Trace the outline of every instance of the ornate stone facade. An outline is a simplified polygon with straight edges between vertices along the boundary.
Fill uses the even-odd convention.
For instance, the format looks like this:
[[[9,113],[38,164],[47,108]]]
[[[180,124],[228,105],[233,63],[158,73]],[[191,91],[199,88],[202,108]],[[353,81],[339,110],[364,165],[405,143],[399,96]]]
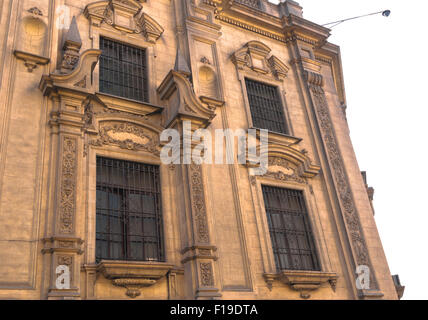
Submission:
[[[277,5],[267,1],[189,0],[146,0],[66,1],[66,17],[58,17],[58,2],[44,0],[36,2],[0,0],[0,37],[7,40],[0,42],[0,233],[0,299],[338,299],[394,299],[398,297],[378,235],[371,203],[350,142],[344,109],[346,105],[339,48],[328,42],[330,30],[304,19],[300,5],[290,0]],[[165,261],[96,261],[97,156],[159,165]],[[254,126],[245,83],[246,79],[262,82],[277,89],[288,130],[288,134],[270,133],[267,153],[269,167],[265,175],[253,176],[254,163],[226,165],[162,163],[160,157],[165,142],[159,138],[164,129],[175,129],[182,133],[185,121],[191,121],[191,130],[207,129],[214,135],[216,129],[248,129]],[[297,190],[303,194],[321,270],[280,270],[276,267],[262,189],[264,185]],[[144,50],[148,98],[141,102],[101,90],[101,37]],[[57,266],[68,266],[72,288],[63,291],[55,286]],[[370,272],[370,289],[358,289],[356,267],[366,265]],[[58,18],[70,19],[67,29],[57,24]],[[195,147],[186,135],[181,135],[183,142]]]

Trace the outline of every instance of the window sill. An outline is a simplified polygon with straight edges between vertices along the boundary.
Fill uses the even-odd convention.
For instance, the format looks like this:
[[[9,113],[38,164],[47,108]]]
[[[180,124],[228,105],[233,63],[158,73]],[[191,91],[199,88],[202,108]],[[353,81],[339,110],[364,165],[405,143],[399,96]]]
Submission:
[[[288,134],[271,131],[269,131],[269,143],[273,142],[278,143],[285,146],[292,146],[297,145],[303,140],[302,138],[298,138]],[[251,127],[250,129],[256,129],[257,131],[257,138],[260,138],[260,130],[266,130],[268,129],[264,129],[255,127]]]
[[[126,288],[127,290],[126,295],[132,298],[135,298],[141,295],[141,289],[145,287],[149,287],[154,285],[161,279],[166,276],[168,272],[174,268],[174,266],[170,264],[159,262],[145,262],[123,261],[116,261],[102,260],[96,267],[96,272],[103,275],[107,279],[112,281],[113,285]]]
[[[275,274],[264,274],[264,277],[269,289],[272,290],[272,285],[275,280],[278,280],[285,284],[290,286],[294,290],[300,292],[300,296],[304,299],[308,299],[311,297],[310,292],[317,290],[323,285],[328,283],[332,288],[335,292],[338,276],[336,273],[330,272],[308,271],[300,271],[288,270]]]
[[[96,92],[96,96],[107,106],[112,109],[115,109],[119,111],[123,111],[137,114],[138,115],[144,115],[156,112],[161,112],[164,108],[161,106],[154,105],[147,102],[139,101],[127,98],[99,92]]]

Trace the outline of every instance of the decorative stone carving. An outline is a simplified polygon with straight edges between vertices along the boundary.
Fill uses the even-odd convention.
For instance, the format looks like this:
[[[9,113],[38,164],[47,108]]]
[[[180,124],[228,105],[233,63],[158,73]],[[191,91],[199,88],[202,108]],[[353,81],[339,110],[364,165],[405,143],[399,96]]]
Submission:
[[[97,272],[103,275],[107,279],[111,280],[113,285],[127,288],[126,295],[132,298],[135,298],[141,295],[141,289],[147,287],[155,285],[160,279],[164,278],[173,267],[173,265],[155,262],[136,262],[114,261],[101,261],[96,268]]]
[[[290,286],[294,290],[300,292],[300,297],[303,299],[309,299],[311,296],[310,292],[317,290],[324,284],[329,284],[334,292],[335,291],[338,278],[338,274],[331,272],[309,271],[302,271],[289,270],[278,273],[266,273],[263,275],[268,287],[271,292],[273,288],[273,283],[278,280],[285,284]]]
[[[113,285],[127,288],[126,295],[132,298],[135,298],[141,295],[141,288],[146,287],[148,287],[153,285],[158,281],[151,279],[116,279],[112,280]]]
[[[28,72],[32,73],[34,69],[35,69],[40,65],[45,65],[49,63],[51,59],[28,53],[16,50],[14,52],[15,57],[20,60],[24,61],[24,65],[27,67]]]
[[[374,270],[370,260],[366,242],[363,233],[360,221],[351,191],[351,188],[347,177],[343,160],[340,153],[328,107],[325,93],[322,87],[323,81],[321,75],[310,72],[306,72],[306,77],[314,104],[315,111],[320,127],[323,140],[325,144],[328,157],[332,168],[332,172],[339,195],[339,200],[344,212],[343,212],[346,225],[350,237],[350,241],[356,258],[356,264],[369,266],[371,270]],[[374,275],[374,272],[370,272],[370,281],[371,289],[379,289],[378,284]]]
[[[209,245],[197,245],[195,246],[189,247],[182,250],[183,259],[182,259],[181,263],[184,264],[188,262],[189,261],[200,259],[208,260],[212,260],[214,261],[218,260],[218,256],[216,254],[217,249],[215,246]]]
[[[70,27],[66,36],[63,48],[64,52],[63,59],[61,67],[61,73],[70,73],[75,67],[79,60],[80,56],[79,52],[82,46],[82,43],[77,25],[76,19],[77,18],[73,17]],[[85,86],[86,88],[86,81]]]
[[[60,213],[59,218],[59,229],[61,234],[71,234],[73,231],[74,224],[73,224],[75,212],[76,198],[76,185],[77,163],[77,138],[64,137],[63,141],[62,152],[61,181],[59,211]]]
[[[206,64],[211,65],[211,64],[210,60],[206,57],[205,56],[201,58],[200,62],[203,62],[201,63]]]
[[[322,272],[318,272],[310,271],[312,272],[302,271],[283,271],[280,276],[280,280],[284,283],[289,285],[293,289],[299,292],[302,299],[308,299],[311,297],[310,292],[318,289],[324,284],[331,284],[331,280],[336,285],[338,277],[335,273]]]
[[[28,10],[26,11],[34,15],[35,16],[43,16],[43,12],[38,8],[37,7],[33,7]]]
[[[192,199],[192,205],[194,212],[194,216],[196,227],[196,233],[197,239],[199,243],[204,243],[208,244],[210,242],[208,228],[206,213],[206,208],[202,177],[202,168],[200,165],[192,164],[189,167],[190,180]]]
[[[199,265],[200,267],[201,285],[205,287],[213,287],[214,285],[214,277],[213,272],[212,263],[208,262],[208,263],[201,262]]]
[[[152,18],[144,12],[140,1],[130,0],[126,1],[120,0],[110,0],[108,1],[100,1],[89,4],[85,9],[84,12],[85,17],[89,19],[92,25],[99,26],[103,23],[105,23],[122,32],[131,33],[142,34],[148,42],[155,43],[160,38],[164,31],[164,29]]]
[[[288,67],[283,63],[275,56],[271,56],[268,60],[269,64],[270,67],[274,76],[278,79],[282,79],[286,77],[288,73],[289,69],[289,67]]]
[[[298,145],[302,140],[294,137],[280,135],[277,137],[270,133],[269,135],[268,154],[268,166],[267,171],[263,177],[271,178],[276,180],[285,181],[290,181],[303,184],[308,184],[308,179],[317,176],[320,170],[320,166],[313,163],[305,150],[301,151]],[[256,168],[259,166],[258,159],[254,159],[249,155],[246,166],[249,168]],[[250,175],[250,181],[252,185],[256,185],[257,178]],[[255,152],[260,155],[262,151],[258,145]]]
[[[149,133],[149,131],[142,127],[132,123],[111,121],[107,121],[100,124],[99,134],[99,138],[90,141],[90,145],[96,146],[113,145],[117,146],[123,149],[139,151],[139,150],[149,152],[159,156],[160,152],[158,148],[159,144],[158,138],[155,134]]]
[[[265,175],[265,177],[269,177],[277,180],[286,181],[291,181],[303,184],[307,184],[307,180],[298,173],[298,169],[296,167],[292,167],[288,161],[282,158],[278,157],[270,157],[268,162],[269,166],[268,171]]]
[[[86,88],[87,78],[86,74],[83,79],[74,84],[75,87]]]
[[[266,74],[270,73],[279,80],[285,78],[289,70],[289,68],[283,63],[277,57],[273,55],[268,57],[271,51],[269,47],[262,43],[258,41],[249,41],[244,47],[237,51],[232,55],[232,61],[236,66],[240,70],[249,69],[255,72],[262,74]]]

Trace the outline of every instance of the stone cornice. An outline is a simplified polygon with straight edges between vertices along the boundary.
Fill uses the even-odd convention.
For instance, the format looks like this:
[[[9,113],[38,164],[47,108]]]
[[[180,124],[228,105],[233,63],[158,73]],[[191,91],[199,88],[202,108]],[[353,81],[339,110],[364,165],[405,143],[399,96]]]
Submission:
[[[27,68],[28,72],[32,72],[33,70],[37,68],[38,65],[45,65],[49,63],[50,59],[46,57],[39,56],[31,53],[15,50],[14,53],[15,57],[20,60],[23,60],[25,65]]]
[[[204,3],[215,7],[215,18],[226,23],[245,29],[282,42],[286,43],[291,40],[301,40],[316,45],[324,44],[330,35],[330,29],[324,27],[293,14],[289,14],[280,18],[265,12],[233,1],[218,1],[205,1]]]
[[[179,118],[183,120],[187,119],[192,121],[196,125],[203,128],[207,127],[216,116],[215,109],[221,106],[225,103],[214,99],[206,98],[199,99],[195,94],[192,85],[187,77],[188,75],[178,71],[171,70],[160,85],[157,90],[161,100],[168,104],[172,103],[174,100],[174,95],[177,95],[178,102],[168,106],[168,111],[166,128],[174,125]]]

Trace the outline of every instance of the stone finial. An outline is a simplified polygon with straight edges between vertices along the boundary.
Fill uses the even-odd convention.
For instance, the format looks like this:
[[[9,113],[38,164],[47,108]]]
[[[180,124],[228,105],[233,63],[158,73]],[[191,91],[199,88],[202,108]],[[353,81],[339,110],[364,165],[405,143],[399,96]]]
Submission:
[[[82,42],[78,28],[75,16],[73,16],[69,29],[65,37],[63,49],[64,51],[63,59],[61,67],[61,73],[68,73],[72,71],[79,60],[80,55],[79,53],[82,46]]]
[[[191,72],[187,62],[182,53],[181,52],[179,45],[177,49],[176,59],[175,63],[174,70],[175,71],[179,72],[187,76],[190,76]]]

